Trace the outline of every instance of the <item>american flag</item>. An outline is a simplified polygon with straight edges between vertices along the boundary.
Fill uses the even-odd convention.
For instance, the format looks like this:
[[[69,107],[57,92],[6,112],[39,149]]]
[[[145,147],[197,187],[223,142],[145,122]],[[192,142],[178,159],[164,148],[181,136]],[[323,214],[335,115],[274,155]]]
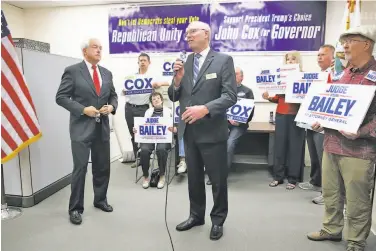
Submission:
[[[1,56],[2,60],[1,65],[1,148],[1,163],[5,163],[14,157],[23,149],[40,138],[42,134],[34,106],[20,65],[14,45],[3,11],[1,11]]]

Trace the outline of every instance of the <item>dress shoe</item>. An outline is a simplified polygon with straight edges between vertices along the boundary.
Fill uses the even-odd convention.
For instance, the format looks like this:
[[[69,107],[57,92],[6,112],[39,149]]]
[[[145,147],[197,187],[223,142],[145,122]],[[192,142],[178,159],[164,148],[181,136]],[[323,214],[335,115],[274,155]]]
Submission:
[[[72,224],[79,225],[82,223],[82,219],[81,214],[77,211],[73,211],[69,213],[70,216],[70,220]]]
[[[223,235],[223,226],[213,225],[211,229],[210,235],[210,239],[213,240],[219,240]]]
[[[98,208],[105,212],[112,212],[113,210],[112,206],[108,205],[110,204],[104,203],[97,203],[99,204],[94,204],[94,207]]]
[[[189,219],[185,221],[176,226],[176,230],[179,231],[185,231],[191,229],[193,227],[203,225],[205,224],[204,220],[198,220],[191,216],[188,218]]]

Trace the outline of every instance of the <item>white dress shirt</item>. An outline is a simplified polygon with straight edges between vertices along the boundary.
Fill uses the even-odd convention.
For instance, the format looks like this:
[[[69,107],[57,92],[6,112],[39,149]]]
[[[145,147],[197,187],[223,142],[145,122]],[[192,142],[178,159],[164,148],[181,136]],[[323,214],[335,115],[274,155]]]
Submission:
[[[88,68],[88,69],[94,83],[93,75],[94,71],[92,68],[92,64],[85,60],[84,60]],[[102,86],[102,79],[100,71],[98,67],[98,63],[96,66],[96,69],[98,74],[100,85],[101,88]]]

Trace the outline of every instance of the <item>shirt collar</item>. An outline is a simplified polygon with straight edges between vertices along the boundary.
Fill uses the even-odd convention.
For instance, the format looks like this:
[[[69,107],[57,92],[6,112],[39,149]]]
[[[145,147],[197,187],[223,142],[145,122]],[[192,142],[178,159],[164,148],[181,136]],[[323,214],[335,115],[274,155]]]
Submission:
[[[209,45],[208,47],[199,53],[195,53],[198,54],[200,54],[203,59],[205,59],[207,56],[210,50],[210,49]]]
[[[92,65],[93,64],[89,63],[85,58],[84,61],[90,71],[92,69]],[[96,65],[97,67],[98,69],[98,64]]]
[[[350,71],[354,73],[359,72],[361,73],[364,72],[369,69],[372,65],[376,64],[376,61],[374,57],[372,56],[370,60],[362,67],[360,68],[356,68],[352,67],[351,66]]]

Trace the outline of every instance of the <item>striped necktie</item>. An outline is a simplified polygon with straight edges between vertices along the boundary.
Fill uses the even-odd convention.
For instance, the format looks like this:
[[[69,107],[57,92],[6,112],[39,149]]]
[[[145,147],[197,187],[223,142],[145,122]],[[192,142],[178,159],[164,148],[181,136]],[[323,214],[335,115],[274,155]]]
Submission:
[[[193,75],[193,86],[195,86],[198,74],[200,70],[199,65],[199,60],[201,56],[200,54],[195,54],[194,57]]]

